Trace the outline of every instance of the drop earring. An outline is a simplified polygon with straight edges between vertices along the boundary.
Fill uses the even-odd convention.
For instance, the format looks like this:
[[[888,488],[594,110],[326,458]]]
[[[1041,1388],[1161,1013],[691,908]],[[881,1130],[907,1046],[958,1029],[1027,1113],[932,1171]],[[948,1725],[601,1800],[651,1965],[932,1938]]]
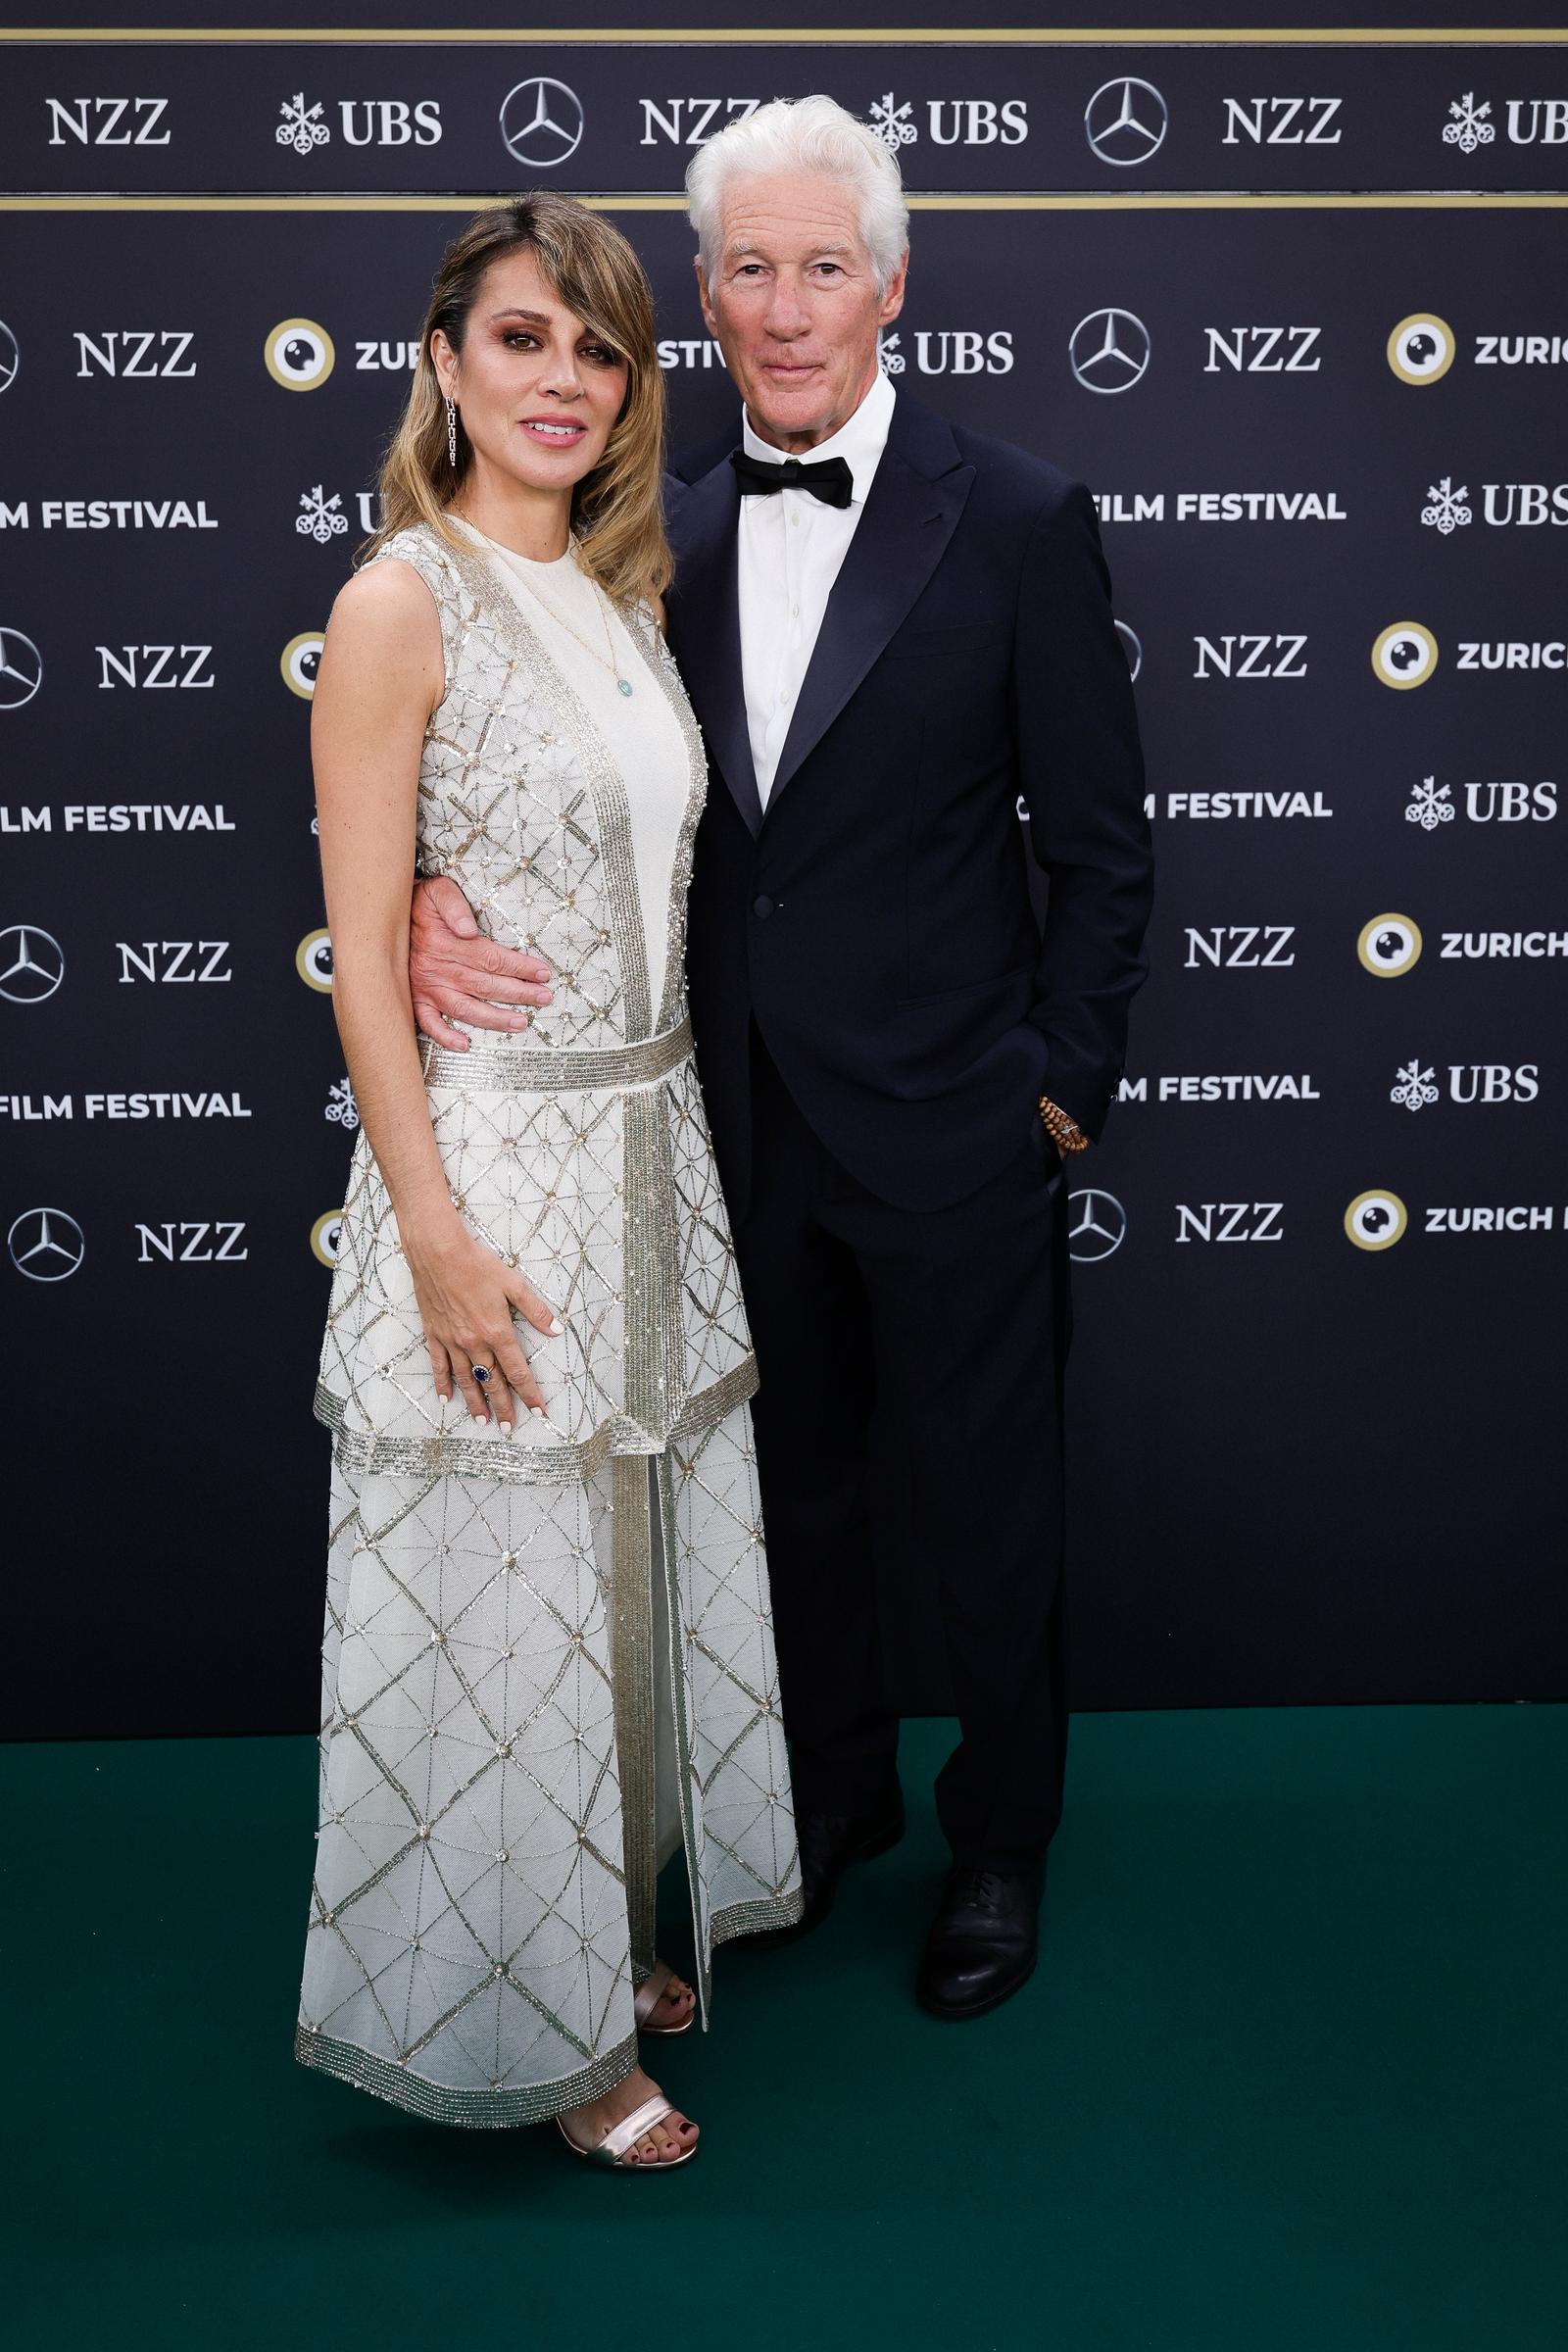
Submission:
[[[457,471],[457,412],[454,401],[449,397],[446,401],[448,447],[450,465],[453,471]]]

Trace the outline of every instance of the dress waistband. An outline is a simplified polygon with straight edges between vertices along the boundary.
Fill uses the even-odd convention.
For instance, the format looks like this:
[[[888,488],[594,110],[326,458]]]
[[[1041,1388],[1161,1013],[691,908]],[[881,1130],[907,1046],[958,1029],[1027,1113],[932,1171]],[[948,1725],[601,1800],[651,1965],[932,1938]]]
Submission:
[[[466,1053],[440,1048],[428,1039],[421,1039],[421,1064],[426,1084],[437,1086],[478,1086],[488,1090],[541,1094],[591,1088],[626,1089],[654,1083],[678,1066],[692,1050],[691,1022],[688,1016],[668,1032],[643,1042],[601,1049],[547,1050],[530,1046],[519,1036],[516,1047],[473,1043]]]

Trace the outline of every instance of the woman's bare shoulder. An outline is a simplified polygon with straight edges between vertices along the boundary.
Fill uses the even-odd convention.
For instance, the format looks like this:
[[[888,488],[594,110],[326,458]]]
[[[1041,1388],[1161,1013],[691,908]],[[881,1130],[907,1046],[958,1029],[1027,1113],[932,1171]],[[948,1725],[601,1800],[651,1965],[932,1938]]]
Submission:
[[[428,715],[442,697],[445,667],[439,613],[432,593],[417,570],[406,562],[388,559],[363,567],[341,587],[331,609],[316,697],[318,714],[323,686],[331,699],[347,688],[356,703],[368,702],[389,711],[407,706]]]
[[[354,572],[339,591],[332,609],[334,616],[341,612],[364,626],[396,626],[400,622],[434,615],[434,599],[419,570],[395,549]]]

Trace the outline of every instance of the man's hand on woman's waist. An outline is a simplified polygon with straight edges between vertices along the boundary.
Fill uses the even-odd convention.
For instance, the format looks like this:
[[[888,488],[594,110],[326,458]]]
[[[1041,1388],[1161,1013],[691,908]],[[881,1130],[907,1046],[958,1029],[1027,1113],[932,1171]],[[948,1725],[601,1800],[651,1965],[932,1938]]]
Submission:
[[[482,934],[462,890],[450,877],[440,876],[415,884],[410,918],[410,988],[416,1021],[420,1031],[440,1046],[456,1052],[467,1051],[468,1038],[450,1024],[458,1018],[481,1028],[517,1032],[528,1027],[532,1009],[552,1003],[551,965],[539,956],[506,947]]]

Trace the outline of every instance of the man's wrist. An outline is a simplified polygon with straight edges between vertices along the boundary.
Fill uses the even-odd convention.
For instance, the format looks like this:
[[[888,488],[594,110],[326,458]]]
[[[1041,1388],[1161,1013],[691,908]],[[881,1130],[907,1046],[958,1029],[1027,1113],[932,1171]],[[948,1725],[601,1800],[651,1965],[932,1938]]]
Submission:
[[[1053,1141],[1064,1155],[1081,1152],[1087,1148],[1089,1139],[1071,1116],[1044,1094],[1038,1103],[1040,1117]]]

